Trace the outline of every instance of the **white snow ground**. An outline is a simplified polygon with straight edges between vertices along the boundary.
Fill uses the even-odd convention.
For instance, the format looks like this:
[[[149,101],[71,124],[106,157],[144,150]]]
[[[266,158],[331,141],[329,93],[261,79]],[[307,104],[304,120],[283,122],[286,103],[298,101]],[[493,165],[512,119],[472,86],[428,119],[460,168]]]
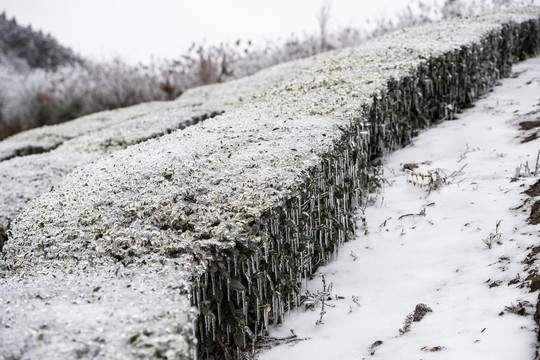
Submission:
[[[459,115],[457,120],[445,122],[420,134],[409,146],[383,158],[384,175],[388,182],[365,211],[367,234],[360,220],[357,238],[341,248],[336,260],[318,270],[332,286],[331,301],[327,301],[322,325],[315,325],[320,316],[321,304],[317,303],[314,310],[299,309],[271,332],[271,336],[284,337],[291,335],[289,328],[306,340],[277,346],[259,353],[260,360],[309,359],[453,359],[534,359],[536,344],[536,327],[533,316],[537,293],[531,293],[523,262],[531,246],[538,245],[539,227],[526,224],[530,206],[517,209],[529,197],[523,192],[539,178],[523,169],[526,162],[533,173],[540,147],[540,139],[521,144],[524,138],[537,130],[521,131],[518,125],[523,120],[540,120],[540,58],[536,57],[514,66],[516,77],[503,80],[488,97],[475,103],[474,107]],[[413,322],[409,332],[399,335],[407,315],[412,313],[420,302],[433,309],[420,322]],[[418,174],[428,175],[428,171],[436,171],[447,179],[440,188],[431,190],[408,181],[422,180]],[[322,279],[317,276],[306,284],[312,294],[322,291]],[[520,303],[525,305],[527,315],[522,316],[513,313],[506,308]],[[416,163],[415,175],[402,169],[405,163]],[[494,240],[491,249],[483,242],[491,235]],[[496,224],[499,220],[500,242],[496,231]],[[511,181],[520,165],[517,181]],[[519,277],[518,283],[507,285],[510,281]],[[371,347],[376,341],[382,341],[382,345]]]

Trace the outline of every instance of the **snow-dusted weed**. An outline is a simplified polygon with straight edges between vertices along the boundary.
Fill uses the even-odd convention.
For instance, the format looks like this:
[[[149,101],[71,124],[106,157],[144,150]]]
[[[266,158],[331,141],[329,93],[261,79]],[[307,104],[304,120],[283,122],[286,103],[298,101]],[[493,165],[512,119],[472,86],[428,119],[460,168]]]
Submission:
[[[320,318],[316,321],[316,325],[324,325],[323,318],[326,313],[326,307],[334,307],[327,302],[332,299],[331,294],[333,283],[327,285],[326,280],[324,274],[321,273],[320,276],[322,284],[322,290],[318,290],[314,293],[306,290],[303,301],[305,308],[314,310],[316,308],[320,305],[321,310],[319,311]]]
[[[501,244],[502,237],[503,233],[499,233],[499,227],[502,221],[502,219],[496,222],[495,233],[490,233],[488,237],[485,238],[481,241],[488,247],[486,248],[491,249],[494,243]]]
[[[515,179],[526,177],[535,177],[540,175],[540,151],[539,151],[536,158],[535,165],[533,169],[530,168],[528,161],[516,167],[514,178]]]
[[[529,315],[531,310],[534,312],[534,306],[529,301],[523,300],[518,300],[516,304],[512,303],[511,304],[510,306],[505,306],[505,309],[498,315],[502,316],[505,312],[523,316]]]
[[[308,290],[305,291],[301,299],[301,303],[305,308],[307,310],[315,311],[316,309],[320,309],[319,314],[319,318],[315,323],[316,326],[323,325],[325,324],[323,320],[328,308],[334,308],[335,304],[329,303],[333,300],[343,300],[346,298],[332,292],[333,288],[333,284],[332,282],[328,284],[326,280],[325,275],[321,273],[319,276],[321,278],[322,290],[317,290],[315,293]],[[349,314],[353,312],[353,304],[360,308],[359,296],[352,295],[351,300],[352,303],[349,307]],[[355,254],[350,252],[354,262],[356,259]]]

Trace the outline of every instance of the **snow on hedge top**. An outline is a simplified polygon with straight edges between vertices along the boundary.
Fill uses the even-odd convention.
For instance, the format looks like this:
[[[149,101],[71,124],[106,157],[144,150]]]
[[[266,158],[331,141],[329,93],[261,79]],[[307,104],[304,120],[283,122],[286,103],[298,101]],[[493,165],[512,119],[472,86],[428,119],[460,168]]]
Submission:
[[[180,102],[185,105],[189,105],[212,104],[215,108],[236,106],[251,101],[254,97],[267,91],[275,86],[289,81],[295,76],[311,68],[317,64],[315,56],[303,59],[279,64],[262,70],[252,75],[224,83],[202,86],[188,90],[180,97],[176,101]]]
[[[368,97],[384,87],[390,79],[398,79],[431,57],[438,56],[474,42],[478,42],[481,38],[509,21],[521,22],[531,18],[538,18],[539,9],[535,6],[468,18],[451,20],[414,27],[391,33],[365,43],[359,47],[334,51],[318,55],[313,58],[318,60],[313,68],[299,74],[293,81],[282,84],[261,95],[262,99],[268,98],[268,106],[280,105],[289,108],[290,113],[300,111],[305,114],[322,114],[337,117],[354,117],[356,110],[368,101]]]
[[[45,153],[19,157],[0,162],[0,200],[4,204],[0,209],[0,228],[5,228],[9,223],[22,209],[29,200],[48,190],[57,184],[72,170],[113,152],[127,147],[190,125],[199,120],[218,113],[214,110],[201,107],[191,108],[172,108],[166,103],[162,103],[162,108],[156,107],[156,103],[138,105],[139,116],[126,117],[127,114],[133,113],[133,109],[122,112],[109,112],[109,125],[86,133],[66,141],[53,150]],[[78,124],[79,129],[85,125],[77,120],[72,125]],[[111,117],[114,113],[118,117]]]
[[[369,103],[371,96],[383,90],[390,79],[403,77],[428,58],[479,40],[504,22],[538,18],[538,7],[432,24],[394,33],[371,41],[358,48],[342,50],[319,55],[309,60],[315,64],[310,70],[300,72],[290,81],[279,85],[229,113],[181,131],[114,153],[70,174],[62,184],[31,203],[13,225],[13,238],[6,246],[8,259],[24,267],[28,256],[34,264],[53,258],[76,257],[90,258],[112,253],[137,257],[152,253],[176,254],[186,249],[243,237],[244,226],[266,210],[295,194],[295,186],[308,170],[320,163],[341,135],[340,127],[360,116],[362,107]],[[40,249],[47,249],[45,257]]]
[[[163,107],[163,103],[155,102],[151,103],[141,104],[126,108],[96,113],[84,116],[78,119],[55,125],[41,127],[22,132],[0,141],[0,161],[24,154],[25,149],[35,149],[30,151],[30,153],[47,151],[53,149],[69,139],[122,122],[134,117],[143,115]]]

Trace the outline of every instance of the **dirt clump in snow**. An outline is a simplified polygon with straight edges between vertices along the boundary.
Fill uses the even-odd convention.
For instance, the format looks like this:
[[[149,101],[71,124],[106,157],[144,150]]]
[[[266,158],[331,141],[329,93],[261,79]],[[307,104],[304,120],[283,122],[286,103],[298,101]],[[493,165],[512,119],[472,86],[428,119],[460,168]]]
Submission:
[[[376,340],[370,347],[370,354],[372,357],[375,353],[377,348],[383,344],[383,341],[379,340]]]
[[[418,164],[414,163],[407,163],[403,165],[403,169],[404,171],[407,170],[413,171],[419,167]]]
[[[524,138],[521,142],[522,143],[527,143],[534,140],[538,138],[538,133],[536,132]]]
[[[418,304],[417,303],[414,313],[413,318],[413,322],[418,322],[422,320],[425,316],[427,313],[432,312],[432,309],[430,308],[426,305],[422,303]]]
[[[537,276],[531,279],[530,289],[530,292],[534,292],[538,290],[540,290],[540,276]]]
[[[537,201],[533,204],[531,209],[531,213],[528,219],[529,224],[534,225],[540,224],[540,200],[538,201]]]
[[[536,129],[540,127],[540,108],[535,110],[524,115],[527,120],[520,122],[519,125],[520,130],[527,131]],[[530,134],[523,139],[520,143],[527,143],[536,139],[539,137],[539,133],[536,130]]]
[[[519,124],[521,130],[527,131],[535,128],[540,127],[540,120],[536,120],[538,121],[524,121]]]
[[[535,184],[531,185],[528,190],[525,191],[525,195],[526,194],[531,197],[535,197],[540,195],[540,180],[538,180]]]
[[[405,319],[403,327],[399,330],[400,335],[402,335],[410,331],[410,328],[412,324],[412,322],[419,322],[424,318],[427,313],[432,312],[432,309],[430,308],[426,305],[422,303],[418,303],[415,308],[414,313],[407,315],[406,319]]]

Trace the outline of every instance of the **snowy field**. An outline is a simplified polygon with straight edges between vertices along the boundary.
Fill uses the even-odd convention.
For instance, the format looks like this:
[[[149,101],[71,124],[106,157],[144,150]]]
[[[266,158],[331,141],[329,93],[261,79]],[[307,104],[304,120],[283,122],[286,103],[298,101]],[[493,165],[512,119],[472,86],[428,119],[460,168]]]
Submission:
[[[280,345],[260,352],[260,360],[345,359],[534,359],[537,327],[533,319],[537,294],[530,289],[530,274],[536,274],[537,269],[533,261],[523,264],[533,246],[538,245],[539,227],[527,224],[532,198],[523,192],[538,180],[537,158],[540,148],[540,140],[534,140],[537,128],[522,130],[519,123],[535,120],[540,127],[540,57],[514,65],[514,77],[502,80],[492,93],[458,116],[457,120],[445,122],[420,134],[409,146],[393,153],[381,161],[386,183],[381,192],[372,196],[370,206],[358,214],[358,234],[356,240],[345,244],[335,261],[319,269],[326,282],[328,296],[321,296],[324,289],[320,275],[307,282],[307,290],[313,295],[307,303],[314,306],[309,311],[303,307],[286,318],[284,324],[271,330],[271,337],[286,338]],[[324,312],[321,318],[321,298],[326,298]],[[291,328],[298,337],[291,336]]]

